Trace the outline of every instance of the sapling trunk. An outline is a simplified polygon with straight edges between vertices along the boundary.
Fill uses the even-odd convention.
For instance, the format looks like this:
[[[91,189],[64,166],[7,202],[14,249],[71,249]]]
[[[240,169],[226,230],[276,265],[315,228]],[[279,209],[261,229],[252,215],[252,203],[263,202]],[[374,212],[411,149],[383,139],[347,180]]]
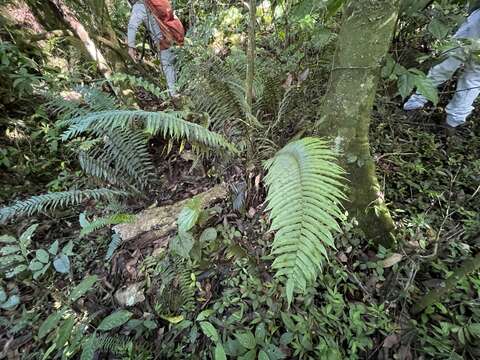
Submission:
[[[391,43],[399,11],[400,0],[352,0],[347,3],[344,13],[342,28],[339,34],[328,87],[319,115],[317,126],[320,134],[333,136],[336,145],[342,152],[342,164],[349,174],[351,192],[349,201],[346,205],[352,216],[356,217],[367,236],[388,245],[391,241],[391,233],[394,229],[394,223],[385,204],[382,191],[375,173],[375,164],[370,152],[369,133],[370,120],[382,64]]]

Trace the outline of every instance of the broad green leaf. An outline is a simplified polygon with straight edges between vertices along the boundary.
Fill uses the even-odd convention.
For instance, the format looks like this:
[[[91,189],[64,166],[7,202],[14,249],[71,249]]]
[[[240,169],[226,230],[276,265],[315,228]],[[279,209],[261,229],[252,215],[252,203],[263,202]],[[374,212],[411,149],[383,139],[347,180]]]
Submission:
[[[0,258],[0,264],[3,268],[4,267],[14,264],[12,263],[24,262],[25,260],[23,256],[21,255],[7,255],[9,256],[1,257]]]
[[[120,310],[104,318],[97,329],[100,331],[108,331],[123,325],[124,324],[130,319],[133,314],[130,312],[126,310]]]
[[[192,229],[197,222],[201,212],[202,211],[200,199],[198,198],[192,198],[181,211],[178,218],[177,223],[179,231],[186,232]]]
[[[245,348],[250,350],[255,349],[256,345],[256,342],[255,337],[251,331],[247,331],[245,332],[239,333],[235,333],[235,336],[242,346],[246,347]]]
[[[42,269],[33,273],[33,277],[34,279],[38,279],[40,276],[44,275],[50,266],[50,265],[48,262]]]
[[[199,313],[199,314],[196,319],[198,321],[203,321],[209,318],[214,312],[214,310],[210,309],[206,309]]]
[[[336,14],[337,12],[342,6],[346,0],[328,0],[327,4],[328,14],[330,16],[332,16]]]
[[[97,276],[95,275],[91,275],[82,280],[82,282],[73,289],[70,294],[69,299],[73,302],[77,300],[91,289],[96,282],[97,280]]]
[[[450,28],[445,24],[437,18],[433,18],[428,27],[429,32],[436,38],[438,39],[442,39],[446,37],[450,32]]]
[[[0,235],[0,243],[11,244],[17,243],[18,242],[16,238],[11,236],[6,235],[2,235],[1,237]]]
[[[171,240],[170,245],[171,250],[180,256],[186,259],[190,258],[190,252],[193,248],[194,242],[193,235],[188,232],[184,232],[179,230],[178,234]]]
[[[254,349],[250,350],[242,356],[238,357],[238,360],[256,360],[256,351],[257,350]]]
[[[210,227],[210,228],[205,229],[202,233],[199,240],[202,242],[209,242],[214,241],[217,239],[218,233],[217,235],[217,230],[214,228]]]
[[[215,343],[218,343],[220,340],[219,334],[218,333],[214,326],[210,323],[205,321],[203,321],[199,323],[203,333],[211,340]]]
[[[167,321],[172,324],[177,324],[181,322],[185,319],[183,315],[178,315],[180,316],[159,316],[163,319]]]
[[[262,349],[265,351],[268,356],[269,360],[279,360],[287,358],[287,356],[282,352],[280,348],[272,344],[269,344],[266,348]]]
[[[46,264],[49,262],[49,256],[48,252],[43,249],[40,249],[36,251],[36,257],[41,263]]]
[[[54,243],[52,243],[48,250],[49,253],[55,256],[57,254],[59,246],[59,243],[57,239]]]
[[[59,329],[58,332],[57,338],[55,344],[57,349],[62,349],[70,337],[71,334],[75,323],[75,319],[73,316],[69,316],[62,324]]]
[[[6,246],[0,249],[0,254],[3,256],[10,255],[15,253],[20,252],[20,247],[15,245],[9,245],[11,246]]]
[[[41,325],[38,332],[38,336],[40,339],[42,338],[52,331],[57,325],[62,318],[64,312],[60,310],[48,316],[47,318]]]
[[[410,95],[413,90],[415,86],[415,77],[411,74],[407,72],[407,73],[400,75],[398,79],[398,88],[399,92],[403,99],[404,99]]]
[[[22,264],[17,266],[10,271],[8,271],[5,275],[8,279],[12,278],[28,269],[28,268],[26,265]]]
[[[156,322],[152,320],[145,320],[143,323],[143,324],[147,329],[152,330],[156,329],[157,327],[158,326]]]
[[[43,355],[42,360],[46,360],[50,358],[50,356],[55,349],[56,349],[56,345],[55,344],[51,344],[51,345]]]
[[[255,332],[255,339],[257,344],[263,345],[265,341],[266,335],[265,323],[261,323],[256,327]]]
[[[41,270],[44,266],[42,263],[34,259],[29,265],[29,269],[34,272],[37,271]]]
[[[270,360],[269,357],[265,351],[261,350],[260,351],[258,355],[258,360]]]
[[[39,225],[40,224],[35,224],[31,226],[24,232],[23,232],[19,239],[21,243],[28,245],[30,244],[31,238]]]
[[[424,96],[429,100],[435,105],[437,104],[439,100],[438,95],[438,91],[432,80],[428,78],[424,75],[423,74],[415,77],[415,84],[417,88],[417,91]]]
[[[69,241],[63,248],[61,252],[62,255],[70,256],[74,255],[73,250],[73,245],[74,247],[73,241]]]
[[[20,304],[20,297],[17,295],[13,295],[9,297],[7,301],[1,304],[0,307],[1,308],[5,310],[10,310],[14,308],[18,305]]]
[[[214,360],[227,360],[225,352],[223,345],[220,342],[216,344],[215,349],[214,356]]]
[[[82,348],[82,353],[80,359],[81,360],[92,360],[94,357],[96,349],[96,336],[94,332],[83,345]]]
[[[468,326],[468,329],[469,333],[478,338],[480,338],[480,323],[473,323]]]
[[[61,255],[57,257],[56,257],[53,263],[55,270],[60,273],[64,274],[69,273],[70,269],[70,261],[67,255]]]

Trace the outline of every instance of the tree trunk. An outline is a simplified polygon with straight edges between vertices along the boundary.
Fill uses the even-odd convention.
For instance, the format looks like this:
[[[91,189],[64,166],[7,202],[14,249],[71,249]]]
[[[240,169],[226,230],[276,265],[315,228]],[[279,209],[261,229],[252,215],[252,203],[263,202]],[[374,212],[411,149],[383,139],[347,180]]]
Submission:
[[[80,39],[91,58],[96,62],[99,70],[107,79],[111,77],[112,73],[112,70],[106,59],[94,42],[85,28],[78,20],[72,11],[68,7],[63,0],[49,0],[49,2],[55,6],[59,11],[61,13],[64,20],[72,30],[79,39]]]
[[[66,30],[67,24],[63,21],[63,17],[61,13],[56,6],[51,3],[47,1],[41,0],[25,0],[26,3],[35,17],[44,28],[48,32],[60,30]]]
[[[247,64],[246,87],[246,101],[249,109],[250,115],[252,111],[253,95],[253,84],[255,68],[255,61],[256,43],[255,39],[256,23],[256,0],[249,0],[249,13],[250,17],[249,30],[248,51],[247,54]]]
[[[328,87],[321,110],[317,127],[320,134],[333,136],[336,146],[342,151],[342,164],[348,172],[351,190],[349,201],[346,205],[351,215],[358,219],[367,236],[385,244],[391,244],[391,233],[394,229],[394,223],[385,205],[382,191],[375,173],[375,165],[370,152],[369,135],[370,118],[379,79],[380,68],[390,46],[399,11],[400,0],[350,0],[345,9],[343,23],[337,42],[336,52]]]

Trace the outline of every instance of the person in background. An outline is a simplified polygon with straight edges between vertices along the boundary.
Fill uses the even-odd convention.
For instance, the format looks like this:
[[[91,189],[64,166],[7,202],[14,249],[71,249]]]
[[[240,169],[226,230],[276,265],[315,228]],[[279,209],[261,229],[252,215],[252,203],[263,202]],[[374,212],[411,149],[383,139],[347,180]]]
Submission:
[[[445,109],[447,114],[446,124],[447,128],[455,128],[465,123],[467,118],[474,110],[473,103],[480,93],[480,63],[474,59],[469,59],[465,63],[460,59],[462,50],[456,48],[449,51],[449,55],[447,59],[432,68],[428,74],[428,78],[432,80],[435,86],[439,86],[451,78],[458,69],[463,65],[464,69],[458,80],[456,91],[453,97]],[[480,1],[476,1],[471,3],[470,14],[466,21],[460,27],[453,37],[456,39],[480,39]],[[429,100],[418,92],[412,95],[404,105],[404,110],[409,111],[422,109]]]
[[[128,52],[134,61],[138,61],[138,52],[136,48],[136,37],[139,26],[143,23],[149,33],[154,44],[158,47],[159,55],[163,70],[166,79],[169,95],[174,98],[177,94],[175,89],[176,77],[176,71],[174,65],[175,56],[171,48],[165,49],[161,49],[160,44],[163,39],[163,35],[159,26],[153,15],[150,13],[143,0],[129,0],[132,5],[132,10],[128,26]]]

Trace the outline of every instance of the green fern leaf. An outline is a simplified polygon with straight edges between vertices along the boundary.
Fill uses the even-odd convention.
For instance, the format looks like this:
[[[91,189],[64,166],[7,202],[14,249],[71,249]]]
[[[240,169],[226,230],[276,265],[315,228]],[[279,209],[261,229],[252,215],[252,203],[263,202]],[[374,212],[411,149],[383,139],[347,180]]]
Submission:
[[[122,239],[119,234],[113,234],[111,238],[111,240],[108,246],[107,252],[105,258],[105,260],[110,261],[113,256],[115,252],[120,246],[121,245],[123,240]]]
[[[277,270],[277,276],[285,276],[289,285],[289,292],[297,291],[304,292],[308,286],[314,283],[321,269],[322,263],[329,258],[327,248],[334,248],[334,241],[332,233],[340,230],[338,223],[343,217],[341,209],[341,200],[346,199],[343,191],[344,187],[342,183],[344,171],[334,163],[335,158],[333,151],[329,149],[327,143],[317,138],[306,138],[287,145],[265,164],[268,173],[265,179],[268,189],[267,202],[271,220],[271,231],[276,231],[272,249],[272,254],[276,257],[272,267]]]
[[[78,205],[88,199],[98,200],[102,198],[109,200],[111,200],[118,196],[123,196],[127,195],[125,192],[121,191],[103,188],[98,189],[82,190],[74,190],[62,192],[50,193],[42,195],[34,196],[26,200],[21,200],[14,202],[11,206],[0,209],[0,224],[4,223],[13,217],[26,215],[30,216],[37,213],[49,210],[54,210],[57,208]]]
[[[115,214],[107,217],[100,218],[86,224],[82,229],[80,233],[80,237],[83,237],[96,231],[107,226],[120,224],[125,223],[133,222],[136,216],[129,214]]]
[[[236,153],[235,146],[226,141],[222,136],[203,127],[197,124],[186,121],[182,117],[187,114],[180,112],[150,112],[139,110],[118,110],[116,111],[108,111],[93,113],[75,118],[67,122],[69,129],[63,133],[62,138],[64,141],[69,140],[82,134],[88,131],[101,135],[108,130],[118,130],[132,128],[135,124],[143,126],[147,132],[153,135],[160,134],[167,138],[182,139],[216,149],[225,150]]]

